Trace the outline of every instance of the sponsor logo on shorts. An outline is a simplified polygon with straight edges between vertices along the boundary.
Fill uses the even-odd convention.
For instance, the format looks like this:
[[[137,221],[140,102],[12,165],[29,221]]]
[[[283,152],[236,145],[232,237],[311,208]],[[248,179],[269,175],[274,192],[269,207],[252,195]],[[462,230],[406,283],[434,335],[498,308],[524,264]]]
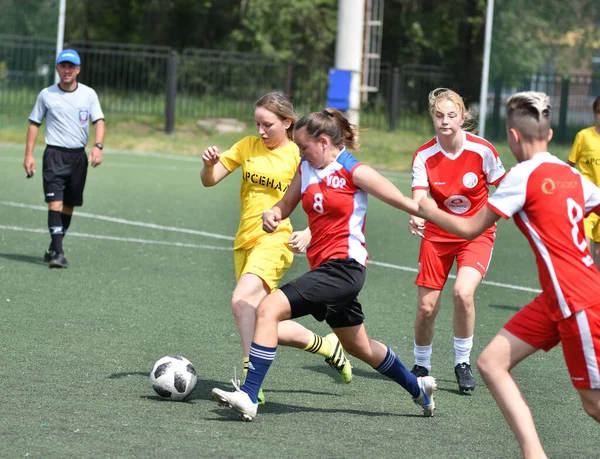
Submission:
[[[421,268],[421,262],[418,262],[417,269],[418,272],[420,272]]]
[[[87,109],[80,109],[79,112],[79,121],[82,123],[87,123],[89,118],[89,113]]]
[[[52,197],[56,194],[52,192],[53,193],[46,193],[46,196]]]
[[[572,377],[571,379],[574,381],[585,381],[585,378],[581,377]]]
[[[461,195],[454,195],[444,200],[444,205],[452,212],[456,214],[463,214],[467,212],[470,208],[471,204],[470,200],[466,197]]]

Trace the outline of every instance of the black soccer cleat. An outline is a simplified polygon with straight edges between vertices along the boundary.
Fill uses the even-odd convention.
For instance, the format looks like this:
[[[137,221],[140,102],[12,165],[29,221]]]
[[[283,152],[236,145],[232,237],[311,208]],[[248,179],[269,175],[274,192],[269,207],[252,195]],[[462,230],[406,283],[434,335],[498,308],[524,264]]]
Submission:
[[[459,388],[461,392],[469,391],[474,391],[476,384],[470,365],[467,363],[460,363],[455,366],[455,372],[456,378]]]
[[[47,250],[44,254],[42,261],[47,264],[55,257],[56,253],[54,250]]]
[[[414,376],[419,377],[424,377],[429,375],[429,370],[425,367],[415,364],[412,369],[411,372]]]
[[[68,263],[63,253],[55,253],[53,257],[50,260],[48,264],[50,269],[51,268],[66,268],[68,267]]]

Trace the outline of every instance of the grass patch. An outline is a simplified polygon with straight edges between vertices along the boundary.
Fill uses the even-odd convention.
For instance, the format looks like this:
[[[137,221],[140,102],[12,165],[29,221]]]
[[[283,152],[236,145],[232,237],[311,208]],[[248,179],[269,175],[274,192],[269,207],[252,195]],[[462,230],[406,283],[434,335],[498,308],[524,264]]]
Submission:
[[[106,113],[106,134],[104,144],[108,150],[128,150],[188,155],[200,155],[208,145],[215,145],[224,150],[246,135],[256,135],[250,115],[245,121],[247,127],[244,132],[222,134],[199,127],[196,123],[199,118],[181,117],[177,119],[173,134],[166,134],[164,116],[133,115]],[[376,168],[394,171],[410,171],[414,151],[433,136],[433,130],[421,128],[417,129],[399,129],[393,132],[376,129],[362,129],[360,133],[361,150],[355,157]],[[11,111],[0,109],[0,139],[2,143],[24,144],[28,123],[29,110],[19,108]],[[515,161],[505,141],[499,142],[493,141],[506,167],[514,165]],[[559,144],[553,142],[550,148],[553,154],[566,161],[572,144]],[[44,147],[45,124],[43,124],[36,143],[39,147]],[[93,141],[93,133],[90,137],[90,146]]]
[[[405,451],[418,458],[512,458],[520,455],[515,438],[477,372],[477,391],[467,395],[458,393],[453,370],[452,291],[450,283],[443,292],[432,359],[434,375],[438,378],[437,415],[424,420],[406,392],[355,358],[353,383],[344,385],[319,356],[280,346],[264,386],[267,400],[254,423],[241,423],[232,411],[220,408],[209,399],[212,387],[229,388],[234,366],[241,373],[241,351],[230,303],[235,282],[231,248],[239,217],[239,171],[215,187],[203,188],[197,175],[203,163],[198,157],[139,155],[109,150],[101,167],[89,170],[84,207],[75,214],[64,245],[70,265],[66,271],[50,270],[39,261],[48,243],[47,214],[43,200],[41,174],[27,181],[21,168],[22,145],[0,146],[0,179],[4,192],[0,205],[0,302],[4,309],[0,325],[4,355],[2,374],[6,403],[0,424],[3,443],[2,457],[97,458],[148,457],[179,457],[373,458]],[[414,280],[420,242],[406,231],[407,215],[370,198],[366,235],[369,258],[367,280],[360,296],[370,335],[389,346],[411,367],[416,291]],[[512,371],[530,406],[548,457],[598,457],[598,424],[584,413],[576,391],[571,386],[560,347],[548,353],[537,352]],[[476,294],[477,320],[473,360],[511,315],[536,294],[515,287],[538,288],[534,257],[526,241],[512,222],[500,222],[490,270]],[[157,359],[168,354],[184,354],[195,366],[200,380],[186,403],[160,401],[149,386],[148,373]],[[309,269],[305,257],[298,256],[284,278],[285,283]],[[410,176],[398,174],[387,175],[404,193],[410,192]],[[328,333],[328,326],[305,316],[300,322],[321,335]],[[300,208],[291,216],[295,227],[303,228],[307,220]],[[389,143],[382,132],[381,149]]]

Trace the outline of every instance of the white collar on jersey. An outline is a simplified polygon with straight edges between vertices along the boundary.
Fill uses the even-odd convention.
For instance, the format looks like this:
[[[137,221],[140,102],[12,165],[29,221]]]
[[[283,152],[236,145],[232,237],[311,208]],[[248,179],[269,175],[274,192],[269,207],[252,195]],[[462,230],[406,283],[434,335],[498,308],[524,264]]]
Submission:
[[[448,159],[453,160],[457,159],[462,153],[464,151],[466,143],[466,135],[465,131],[461,130],[462,138],[462,143],[461,147],[457,152],[453,154],[448,152],[443,148],[441,143],[438,137],[436,135],[436,140],[438,144],[441,151]]]

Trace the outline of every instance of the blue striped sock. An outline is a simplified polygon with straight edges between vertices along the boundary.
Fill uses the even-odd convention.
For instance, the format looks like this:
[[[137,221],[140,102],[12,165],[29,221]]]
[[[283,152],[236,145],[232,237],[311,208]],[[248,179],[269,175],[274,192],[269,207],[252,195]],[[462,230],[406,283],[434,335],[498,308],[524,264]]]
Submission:
[[[395,381],[399,384],[415,398],[419,396],[420,394],[417,377],[412,374],[402,363],[392,350],[388,346],[386,356],[382,363],[376,368],[377,371]]]
[[[266,375],[275,357],[277,347],[270,347],[262,346],[252,342],[250,350],[248,369],[248,373],[241,389],[242,391],[246,392],[253,403],[257,403],[257,396]]]

